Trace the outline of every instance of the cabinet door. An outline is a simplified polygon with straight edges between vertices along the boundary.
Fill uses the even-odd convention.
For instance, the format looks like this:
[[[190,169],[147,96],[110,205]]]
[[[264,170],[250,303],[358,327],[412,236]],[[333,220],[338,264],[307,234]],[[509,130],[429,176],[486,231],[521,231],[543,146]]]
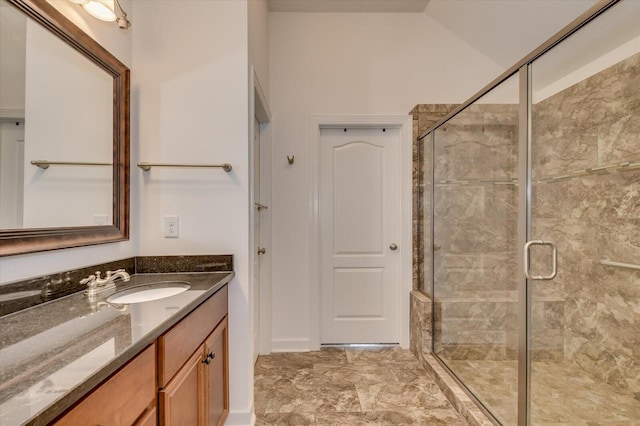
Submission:
[[[206,424],[210,426],[219,426],[223,425],[229,411],[228,392],[229,381],[228,378],[228,327],[226,316],[205,341],[205,357],[208,357],[209,363],[205,368],[205,406]]]
[[[190,357],[186,363],[169,382],[165,388],[161,389],[159,393],[160,407],[160,425],[166,425],[177,426],[181,425],[186,426],[191,426],[202,424],[202,414],[204,409],[202,396],[204,391],[203,386],[204,376],[204,366],[203,362],[204,346],[202,346]]]
[[[152,408],[147,410],[143,416],[135,423],[135,426],[156,426],[157,424],[157,412],[155,407]]]
[[[83,400],[55,423],[56,426],[99,425],[122,426],[128,426],[134,423],[139,416],[153,403],[155,406],[156,378],[156,363],[155,358],[156,348],[154,343],[123,367],[114,375],[98,387]]]

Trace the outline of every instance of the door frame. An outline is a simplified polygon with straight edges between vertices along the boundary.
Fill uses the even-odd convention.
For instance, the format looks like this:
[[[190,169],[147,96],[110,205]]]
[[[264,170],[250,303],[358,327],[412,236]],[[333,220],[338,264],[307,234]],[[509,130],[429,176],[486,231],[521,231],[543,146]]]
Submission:
[[[401,233],[398,244],[400,248],[400,285],[398,289],[399,341],[402,348],[409,348],[409,311],[410,293],[412,289],[412,255],[413,251],[412,232],[412,137],[413,123],[411,115],[389,115],[381,116],[344,115],[324,116],[310,116],[308,120],[309,166],[309,210],[310,214],[309,239],[309,264],[310,298],[309,302],[310,338],[310,350],[320,350],[321,336],[320,282],[319,278],[321,253],[319,249],[320,236],[319,211],[319,170],[320,128],[376,128],[383,127],[400,129],[400,198],[401,202],[400,221]]]
[[[249,177],[250,187],[248,200],[249,206],[249,272],[250,286],[249,302],[250,306],[251,340],[253,347],[253,335],[255,304],[259,304],[259,346],[251,351],[260,354],[267,354],[271,353],[272,284],[271,243],[272,238],[270,209],[263,213],[260,230],[260,240],[262,245],[267,248],[267,252],[260,260],[260,284],[259,301],[255,296],[256,281],[254,267],[257,254],[254,249],[255,236],[254,211],[256,202],[260,201],[264,204],[271,205],[271,176],[272,144],[270,123],[272,117],[267,98],[262,88],[255,69],[252,65],[250,69],[249,88]],[[261,159],[260,178],[260,194],[256,194],[253,182],[254,176],[254,161],[257,155]],[[254,153],[254,137],[257,132],[260,136],[260,153]],[[259,123],[259,129],[254,124],[255,118]]]

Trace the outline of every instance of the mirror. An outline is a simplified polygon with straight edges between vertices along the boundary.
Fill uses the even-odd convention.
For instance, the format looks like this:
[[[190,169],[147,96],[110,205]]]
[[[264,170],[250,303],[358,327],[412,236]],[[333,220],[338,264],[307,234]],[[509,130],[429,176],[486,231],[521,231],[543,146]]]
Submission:
[[[0,64],[0,251],[2,256],[117,241],[129,239],[129,69],[44,0],[0,0],[0,49],[2,53]]]

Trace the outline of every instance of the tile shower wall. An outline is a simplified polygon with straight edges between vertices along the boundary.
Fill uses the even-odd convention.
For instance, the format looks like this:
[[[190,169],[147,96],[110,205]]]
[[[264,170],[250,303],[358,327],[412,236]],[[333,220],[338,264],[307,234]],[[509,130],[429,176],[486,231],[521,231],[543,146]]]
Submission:
[[[565,359],[580,367],[592,377],[606,382],[619,389],[640,395],[640,271],[601,265],[599,259],[640,264],[640,53],[609,68],[534,105],[533,114],[533,176],[532,234],[534,238],[553,240],[558,248],[558,277],[554,280],[533,286],[534,301],[540,299],[540,293],[551,287],[560,292],[564,301],[563,309],[550,312],[544,318],[565,326],[533,343],[535,349],[546,351],[550,342],[555,345],[563,341]],[[541,260],[541,265],[547,265],[547,260]],[[534,318],[534,332],[538,326]]]
[[[431,257],[431,245],[425,246],[424,241],[431,241],[431,222],[424,219],[426,214],[430,216],[431,210],[432,172],[431,167],[432,149],[431,144],[425,144],[417,139],[432,126],[456,108],[458,104],[421,104],[415,106],[410,113],[413,118],[413,212],[413,290],[419,290],[430,296],[431,292],[431,262],[424,263],[424,259]],[[430,194],[425,198],[424,194]]]
[[[423,362],[423,354],[431,352],[432,342],[432,305],[431,301],[432,279],[431,261],[425,262],[425,259],[431,259],[431,221],[432,161],[431,144],[425,144],[417,139],[433,125],[458,106],[454,104],[421,104],[415,106],[410,113],[413,118],[413,213],[413,290],[410,296],[410,347],[413,354]],[[425,246],[425,241],[430,242]]]
[[[434,242],[439,248],[434,254],[435,306],[435,350],[443,359],[515,359],[517,346],[516,244],[517,236],[517,167],[518,105],[475,104],[466,109],[436,131],[434,205],[435,231]]]

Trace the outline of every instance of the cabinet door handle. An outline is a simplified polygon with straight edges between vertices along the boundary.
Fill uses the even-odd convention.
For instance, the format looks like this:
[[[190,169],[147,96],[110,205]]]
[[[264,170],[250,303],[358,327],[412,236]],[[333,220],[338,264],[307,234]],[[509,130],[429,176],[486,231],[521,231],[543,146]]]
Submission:
[[[211,352],[201,361],[201,362],[205,364],[209,365],[212,359],[213,360],[215,358],[215,354]]]

